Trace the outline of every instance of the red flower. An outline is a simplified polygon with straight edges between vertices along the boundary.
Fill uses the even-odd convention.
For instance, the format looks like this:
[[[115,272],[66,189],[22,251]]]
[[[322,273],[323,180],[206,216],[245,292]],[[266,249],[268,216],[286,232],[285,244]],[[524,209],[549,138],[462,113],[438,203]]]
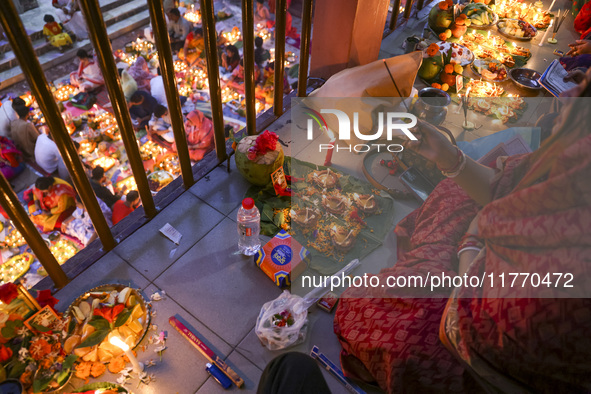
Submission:
[[[11,359],[13,355],[13,351],[9,348],[5,346],[1,345],[3,346],[0,346],[0,363],[3,363]]]
[[[97,315],[102,317],[106,319],[109,323],[113,323],[118,315],[125,309],[125,305],[123,304],[118,304],[113,307],[104,307],[100,309],[95,309],[94,311],[94,315]]]
[[[272,151],[276,149],[276,145],[278,140],[278,136],[274,132],[270,132],[267,130],[257,137],[255,146],[258,154],[261,155],[265,155],[268,151]]]
[[[55,298],[51,295],[51,291],[48,289],[44,290],[37,291],[37,295],[36,299],[39,304],[42,308],[48,305],[52,308],[57,304],[59,300]]]
[[[16,284],[12,283],[7,283],[1,286],[0,287],[0,301],[1,301],[6,304],[10,304],[14,299],[18,297],[18,287]]]

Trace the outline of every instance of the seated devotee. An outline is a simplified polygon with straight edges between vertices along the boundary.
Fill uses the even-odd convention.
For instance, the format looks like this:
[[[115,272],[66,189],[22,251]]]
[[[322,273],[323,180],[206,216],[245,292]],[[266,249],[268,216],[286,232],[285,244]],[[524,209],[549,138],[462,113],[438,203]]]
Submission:
[[[172,150],[174,139],[174,135],[168,114],[168,109],[160,104],[155,110],[149,123],[148,130],[148,136],[150,140],[166,149]]]
[[[26,166],[21,151],[17,149],[14,142],[5,137],[0,136],[0,171],[7,180],[11,180],[23,171]]]
[[[77,56],[80,62],[79,65],[78,70],[70,73],[70,80],[71,84],[83,92],[88,92],[93,91],[104,85],[104,80],[99,67],[95,62],[92,56],[84,49],[80,49],[77,53]]]
[[[62,222],[61,227],[61,231],[62,233],[78,239],[85,247],[98,237],[89,214],[81,203],[77,203],[76,208],[71,215]],[[97,198],[100,208],[106,220],[109,227],[111,227],[112,223],[111,219],[112,215],[112,211],[101,199]]]
[[[263,25],[263,27],[268,27],[268,23],[273,21],[269,8],[264,5],[264,0],[257,0],[254,13],[254,23]]]
[[[214,148],[214,137],[212,121],[204,116],[202,112],[198,110],[193,110],[187,115],[185,125],[185,131],[187,135],[187,140],[191,161],[200,161],[204,156]],[[176,151],[176,145],[174,147]]]
[[[265,62],[269,60],[270,58],[270,52],[264,48],[263,47],[263,38],[258,36],[255,39],[255,46],[254,59],[256,64],[260,67],[264,67]]]
[[[125,201],[121,200],[117,201],[112,208],[112,222],[114,226],[134,211],[140,204],[139,193],[134,190],[130,190],[126,196]]]
[[[38,138],[35,147],[35,161],[43,170],[49,174],[58,175],[62,180],[67,174],[67,170],[64,174],[65,167],[59,151],[56,144],[53,140],[49,129],[46,129],[46,133],[41,133]],[[64,169],[61,172],[60,169]]]
[[[243,59],[241,59],[237,68],[235,68],[227,82],[222,85],[230,87],[238,92],[242,94],[244,93],[244,74]],[[254,65],[255,69],[254,74],[255,84],[259,81],[261,75],[259,66],[256,64]]]
[[[228,74],[238,67],[241,59],[238,49],[236,46],[229,44],[224,50],[221,57],[221,72],[224,74]]]
[[[60,179],[49,176],[38,178],[32,188],[25,191],[24,198],[28,206],[30,216],[32,221],[41,228],[43,232],[47,232],[61,229],[61,225],[64,220],[72,214],[76,207],[76,195],[74,189],[66,182]]]
[[[29,107],[23,105],[15,107],[14,109],[18,116],[18,119],[13,120],[10,125],[10,130],[8,138],[14,141],[18,149],[23,153],[25,160],[30,160],[35,158],[35,144],[39,136],[39,132],[33,124],[28,119],[30,112]]]
[[[17,119],[19,115],[15,112],[14,108],[18,106],[25,106],[26,104],[24,100],[19,97],[15,97],[11,102],[10,98],[6,98],[0,105],[0,136],[4,137],[8,137],[10,133],[10,125],[12,121]]]
[[[157,71],[157,76],[150,80],[150,94],[157,100],[158,104],[162,105],[167,107],[167,100],[163,80],[160,69],[158,66]]]
[[[134,78],[124,69],[119,69],[120,80],[125,97],[128,102],[134,93],[138,90],[138,85]]]
[[[198,63],[204,50],[204,45],[203,28],[196,28],[189,33],[186,38],[183,48],[179,51],[178,56],[180,60],[184,61],[191,67]]]
[[[125,186],[121,194],[119,193],[114,194],[108,187],[111,183],[105,175],[105,172],[103,168],[98,166],[92,169],[90,182],[91,186],[95,193],[96,197],[103,201],[110,209],[117,201],[121,199],[122,194],[125,190]]]
[[[57,48],[62,52],[68,47],[71,47],[72,43],[72,40],[68,33],[64,31],[61,25],[55,21],[54,17],[48,14],[47,13],[44,17],[45,24],[43,29],[43,33],[48,41],[51,45]]]
[[[149,91],[150,89],[150,80],[156,76],[150,72],[148,65],[144,57],[139,56],[133,65],[127,69],[127,73],[135,80],[137,84],[138,90]]]
[[[88,38],[88,33],[86,24],[77,0],[52,0],[52,5],[56,8],[55,12],[58,17],[59,21],[63,24],[66,29],[72,33],[72,39],[82,40]]]
[[[589,392],[591,319],[578,316],[591,316],[591,298],[544,298],[527,284],[523,291],[511,286],[493,286],[488,282],[480,287],[446,285],[421,293],[416,289],[398,287],[350,288],[343,293],[336,311],[334,329],[342,346],[341,363],[347,375],[375,381],[388,392]],[[549,137],[536,152],[497,159],[497,169],[483,166],[467,157],[434,127],[422,122],[411,132],[420,139],[407,142],[406,146],[437,165],[448,179],[440,182],[422,206],[405,218],[396,226],[398,259],[393,266],[382,270],[375,278],[384,284],[387,277],[422,278],[438,276],[476,276],[531,272],[569,272],[582,283],[589,283],[588,257],[591,253],[591,195],[588,179],[591,168],[591,133],[589,108],[585,100],[565,100]],[[581,84],[562,94],[569,97],[591,97],[591,71],[587,71]],[[489,390],[475,387],[472,373],[489,386]]]
[[[170,39],[170,43],[173,50],[177,50],[182,49],[185,43],[185,40],[192,28],[191,23],[181,16],[180,12],[178,8],[173,8],[167,12],[168,19],[168,23],[167,25]]]
[[[131,117],[137,123],[136,128],[141,130],[147,126],[157,106],[159,105],[155,98],[145,91],[137,90],[132,96],[128,104]]]

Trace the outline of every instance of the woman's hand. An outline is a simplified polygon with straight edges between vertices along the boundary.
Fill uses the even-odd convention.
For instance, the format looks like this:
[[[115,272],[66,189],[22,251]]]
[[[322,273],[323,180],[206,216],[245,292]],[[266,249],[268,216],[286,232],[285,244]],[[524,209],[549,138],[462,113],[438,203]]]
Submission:
[[[457,150],[441,131],[432,125],[419,119],[416,128],[411,132],[419,139],[416,141],[409,140],[404,146],[416,152],[427,159],[435,163],[441,168],[447,169],[455,166],[458,160],[457,154]]]
[[[567,52],[566,56],[575,56],[585,54],[591,54],[591,40],[576,40],[576,42],[572,44],[568,44],[571,49]]]

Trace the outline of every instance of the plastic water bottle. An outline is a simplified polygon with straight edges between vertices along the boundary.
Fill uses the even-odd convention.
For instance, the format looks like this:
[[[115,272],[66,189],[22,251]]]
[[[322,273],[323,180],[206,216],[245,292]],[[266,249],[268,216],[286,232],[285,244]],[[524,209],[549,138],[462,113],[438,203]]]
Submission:
[[[246,198],[242,201],[242,205],[239,209],[237,216],[237,226],[239,238],[238,246],[241,253],[248,256],[254,255],[259,249],[261,245],[259,237],[260,231],[260,213],[252,198]]]

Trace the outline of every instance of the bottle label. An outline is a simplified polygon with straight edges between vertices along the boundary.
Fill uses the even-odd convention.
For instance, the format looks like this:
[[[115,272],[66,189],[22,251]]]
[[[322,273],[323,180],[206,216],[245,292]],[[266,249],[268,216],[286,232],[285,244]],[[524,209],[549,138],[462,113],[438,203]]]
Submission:
[[[245,229],[245,236],[252,236],[252,229],[248,227],[246,228]]]

